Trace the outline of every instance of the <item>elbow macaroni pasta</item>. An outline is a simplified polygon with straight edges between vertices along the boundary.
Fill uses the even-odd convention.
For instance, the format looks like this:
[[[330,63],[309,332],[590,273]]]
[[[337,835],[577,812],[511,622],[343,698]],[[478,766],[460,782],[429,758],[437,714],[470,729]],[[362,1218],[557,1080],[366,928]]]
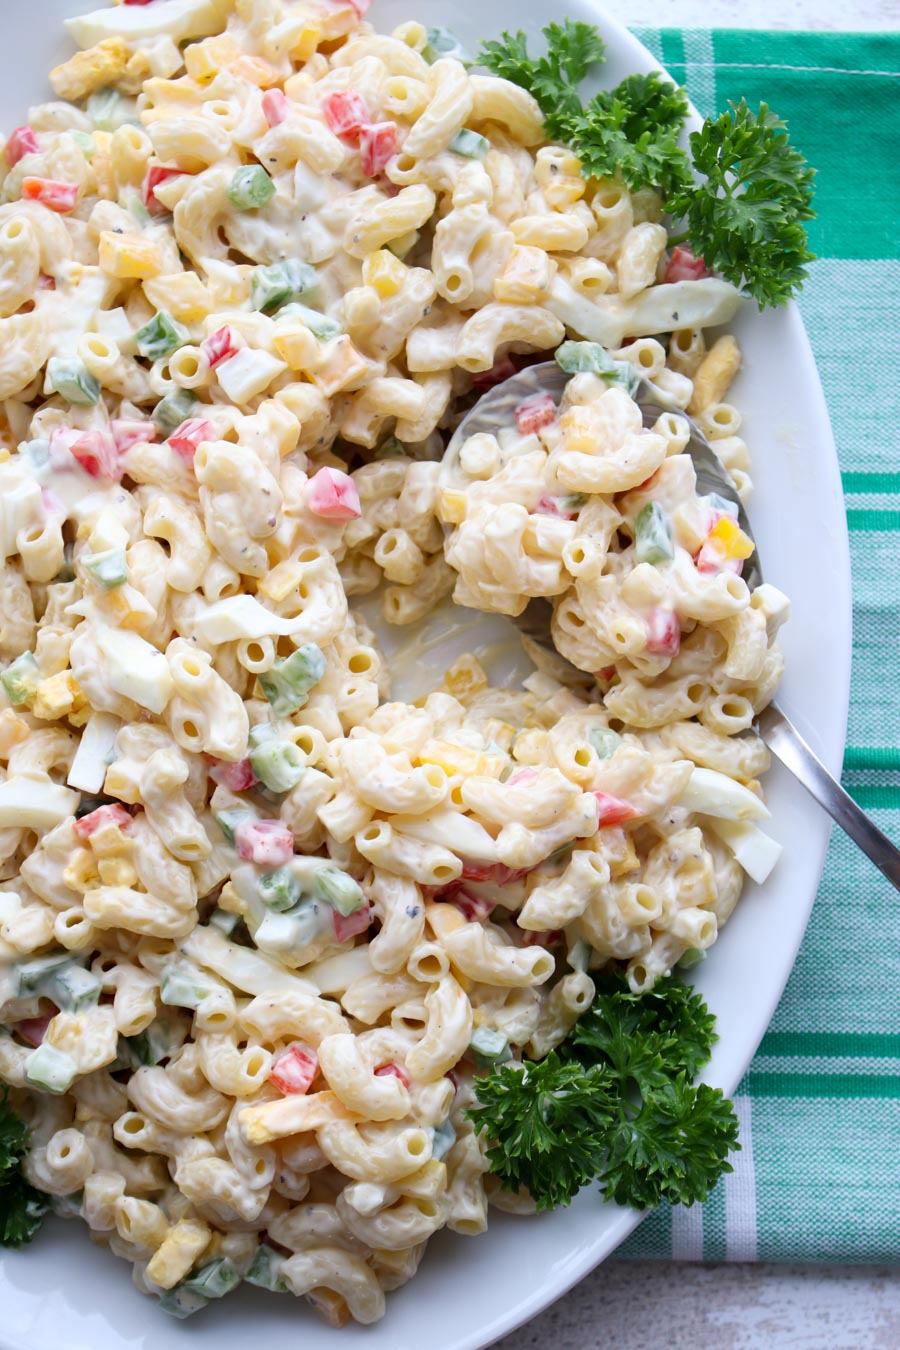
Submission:
[[[571,151],[545,144],[540,110],[525,90],[432,53],[417,22],[380,36],[364,18],[365,0],[181,0],[166,6],[100,10],[70,26],[81,50],[50,74],[61,103],[36,108],[6,161],[0,209],[0,975],[0,1077],[32,1120],[26,1176],[134,1266],[137,1286],[182,1316],[243,1278],[305,1298],[332,1325],[380,1318],[387,1292],[411,1278],[434,1231],[479,1234],[488,1224],[485,1145],[463,1116],[477,1086],[477,1034],[492,1031],[513,1058],[542,1056],[562,1041],[593,998],[592,971],[618,960],[637,991],[714,941],[749,875],[762,881],[778,852],[759,827],[767,754],[749,727],[777,686],[786,597],[740,579],[747,544],[726,504],[697,496],[683,409],[699,419],[745,499],[751,488],[740,414],[727,400],[741,354],[729,334],[708,346],[703,329],[731,318],[737,292],[711,277],[657,288],[668,242],[658,203],[585,176]],[[389,668],[354,598],[378,590],[386,623],[411,626],[445,601],[515,617],[536,597],[550,602],[557,651],[589,678],[575,684],[542,656],[521,690],[493,690],[475,655],[461,657],[416,705],[392,701]],[[451,485],[438,464],[461,402],[569,336],[601,342],[675,406],[648,429],[626,389],[587,373],[572,378],[561,404],[518,409],[514,425],[466,441]]]

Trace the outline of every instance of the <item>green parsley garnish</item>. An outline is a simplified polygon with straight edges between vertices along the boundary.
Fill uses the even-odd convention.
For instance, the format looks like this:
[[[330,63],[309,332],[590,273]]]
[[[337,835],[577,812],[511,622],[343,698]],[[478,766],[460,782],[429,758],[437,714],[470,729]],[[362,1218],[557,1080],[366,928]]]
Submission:
[[[28,1148],[29,1136],[27,1126],[14,1112],[9,1102],[7,1088],[0,1089],[0,1246],[20,1247],[33,1238],[49,1205],[48,1198],[25,1181],[21,1173],[21,1162]]]
[[[759,306],[784,304],[801,286],[807,274],[806,264],[812,260],[803,223],[816,215],[811,206],[815,172],[788,140],[785,125],[763,102],[755,114],[743,99],[740,104],[731,103],[731,112],[705,122],[702,130],[689,136],[695,170],[705,176],[705,181],[693,182],[674,192],[666,205],[672,215],[685,220],[685,235],[709,264],[735,285],[742,284],[757,299]]]
[[[632,190],[650,186],[661,194],[665,211],[685,228],[675,228],[672,244],[689,241],[693,254],[757,300],[759,307],[784,304],[801,287],[813,255],[808,249],[804,222],[812,218],[813,171],[788,139],[786,125],[762,103],[755,114],[743,100],[689,136],[690,154],[680,144],[688,110],[686,94],[657,73],[629,76],[613,89],[600,92],[583,105],[578,85],[604,58],[605,45],[593,25],[569,20],[544,28],[548,54],[535,61],[529,56],[526,37],[521,31],[482,44],[480,64],[530,92],[541,109],[548,138],[568,145],[580,160],[586,177],[619,179]]]
[[[482,44],[479,61],[494,74],[526,89],[537,101],[544,116],[548,134],[564,139],[570,135],[574,122],[583,112],[578,86],[593,66],[604,62],[606,47],[595,25],[566,19],[562,25],[552,23],[543,30],[548,46],[548,55],[535,61],[528,56],[526,35],[520,31],[514,35],[504,32],[499,41],[487,41]]]
[[[674,190],[692,183],[688,156],[679,146],[678,141],[688,113],[688,101],[685,93],[655,72],[645,75],[630,75],[611,91],[600,91],[572,124],[571,135],[586,173],[595,177],[620,177],[629,188],[636,190],[648,185],[658,188],[665,198]]]
[[[476,1080],[477,1104],[466,1114],[488,1138],[487,1159],[505,1190],[527,1189],[539,1210],[567,1204],[590,1181],[597,1180],[606,1199],[645,1210],[665,1201],[688,1204],[704,1200],[722,1174],[732,1170],[727,1154],[738,1147],[735,1109],[719,1090],[690,1080],[708,1058],[714,1038],[713,1019],[701,998],[671,977],[646,994],[633,995],[621,980],[608,980],[564,1044],[541,1061],[500,1065]]]

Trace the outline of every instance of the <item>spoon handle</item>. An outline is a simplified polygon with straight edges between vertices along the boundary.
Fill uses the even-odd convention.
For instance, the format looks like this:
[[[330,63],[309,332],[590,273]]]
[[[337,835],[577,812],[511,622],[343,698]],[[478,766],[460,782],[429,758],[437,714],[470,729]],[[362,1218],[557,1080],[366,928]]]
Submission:
[[[900,891],[900,850],[878,829],[828,771],[783,713],[771,704],[759,716],[757,726],[762,738],[775,755],[896,888]]]

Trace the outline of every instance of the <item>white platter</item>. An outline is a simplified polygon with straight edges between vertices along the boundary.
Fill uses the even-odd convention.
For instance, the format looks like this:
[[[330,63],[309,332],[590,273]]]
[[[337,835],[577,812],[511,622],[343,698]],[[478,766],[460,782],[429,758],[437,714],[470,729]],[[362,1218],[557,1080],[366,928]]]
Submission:
[[[0,1269],[0,1347],[5,1350],[241,1350],[251,1338],[279,1347],[300,1338],[306,1350],[363,1342],[372,1350],[477,1350],[534,1316],[612,1252],[639,1221],[635,1214],[606,1206],[589,1190],[569,1209],[533,1220],[496,1215],[488,1235],[475,1240],[443,1235],[433,1241],[417,1278],[389,1297],[387,1318],[376,1327],[333,1332],[293,1299],[243,1290],[186,1323],[175,1322],[131,1288],[126,1265],[90,1243],[82,1224],[53,1222],[24,1253],[4,1253]],[[845,735],[850,669],[850,580],[848,544],[839,472],[822,391],[797,309],[759,315],[749,302],[735,326],[746,360],[733,399],[743,411],[757,487],[750,513],[767,577],[793,597],[793,618],[782,637],[788,667],[779,700],[829,767],[839,771]],[[796,955],[822,870],[829,830],[827,820],[786,773],[774,767],[765,784],[773,817],[769,827],[786,852],[766,887],[750,886],[696,982],[717,1016],[720,1039],[706,1077],[730,1093],[738,1083],[774,1011]],[[451,0],[377,0],[369,16],[382,31],[412,17],[452,28],[473,51],[480,39],[520,25],[531,34],[564,14],[599,22],[609,48],[604,83],[657,65],[639,42],[588,0],[481,0],[477,5]],[[3,7],[4,31],[0,55],[0,124],[6,131],[24,121],[27,106],[48,96],[45,72],[67,53],[61,20],[90,8],[90,0],[33,0]]]

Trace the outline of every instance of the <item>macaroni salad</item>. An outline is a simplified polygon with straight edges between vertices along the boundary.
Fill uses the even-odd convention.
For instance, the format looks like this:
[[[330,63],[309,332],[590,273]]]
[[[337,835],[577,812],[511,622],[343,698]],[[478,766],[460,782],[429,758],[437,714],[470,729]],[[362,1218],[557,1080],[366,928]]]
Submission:
[[[785,597],[767,584],[750,591],[739,573],[752,548],[727,501],[697,494],[684,416],[668,411],[648,430],[632,397],[638,374],[702,425],[745,498],[751,489],[739,412],[724,400],[741,359],[734,338],[703,336],[735,315],[740,295],[683,249],[669,250],[657,195],[583,177],[571,152],[545,143],[539,108],[522,88],[469,68],[450,34],[411,22],[385,37],[363,19],[366,0],[128,0],[68,24],[79,51],[50,75],[58,101],[38,105],[6,141],[0,212],[0,663],[0,1075],[32,1126],[26,1177],[133,1266],[136,1286],[182,1317],[244,1281],[307,1298],[330,1324],[379,1319],[388,1292],[412,1277],[433,1232],[482,1233],[491,1201],[526,1212],[529,1199],[498,1194],[467,1111],[481,1068],[558,1046],[593,996],[592,971],[620,961],[635,991],[711,946],[749,876],[763,881],[779,851],[758,826],[766,751],[749,727],[778,684]],[[514,616],[535,596],[551,600],[556,648],[591,681],[540,655],[523,689],[492,688],[475,654],[461,659],[414,704],[395,702],[376,638],[353,602],[380,587],[385,620],[409,626],[443,602]],[[554,352],[571,379],[561,404],[545,393],[523,403],[505,430],[468,438],[451,473],[439,461],[459,414],[531,355]]]

